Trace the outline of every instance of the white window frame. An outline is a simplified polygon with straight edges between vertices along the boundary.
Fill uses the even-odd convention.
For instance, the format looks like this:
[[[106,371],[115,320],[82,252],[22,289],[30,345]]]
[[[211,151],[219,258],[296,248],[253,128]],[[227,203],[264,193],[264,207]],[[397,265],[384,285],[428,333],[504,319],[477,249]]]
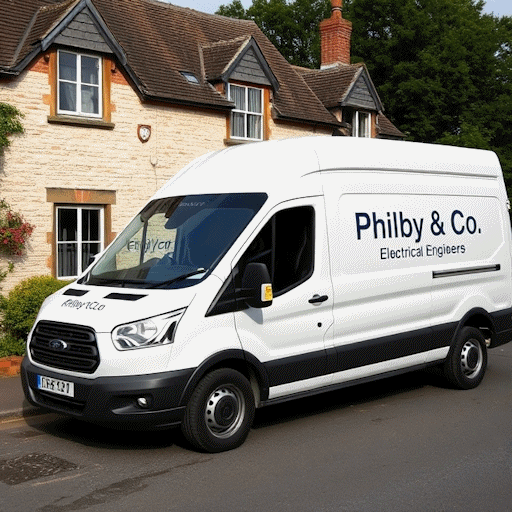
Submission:
[[[230,118],[230,138],[237,140],[247,140],[262,141],[264,136],[264,92],[262,88],[246,86],[244,85],[228,83],[228,97],[231,102],[231,87],[237,87],[245,90],[245,100],[246,110],[238,109],[236,107],[232,110]],[[247,136],[248,128],[248,115],[259,116],[261,120],[260,127],[260,137],[256,138],[251,138]],[[253,112],[248,110],[249,100],[249,89],[259,91],[260,95],[261,112]],[[233,135],[234,122],[233,117],[235,113],[244,115],[244,136],[239,136]]]
[[[352,134],[353,137],[360,137],[371,138],[371,114],[367,112],[359,111],[355,111],[353,116],[353,120],[352,127],[353,125]],[[365,134],[363,135],[359,135],[359,131],[360,119],[363,115],[367,120]]]
[[[103,104],[103,90],[102,59],[100,56],[91,54],[74,52],[67,50],[58,50],[57,55],[57,113],[60,114],[80,116],[85,117],[102,118]],[[83,85],[90,86],[98,88],[98,113],[82,112],[81,87]],[[77,59],[76,67],[77,73],[76,81],[61,79],[60,74],[60,53],[65,53],[75,55]],[[98,60],[98,84],[91,84],[86,82],[82,82],[81,77],[81,61],[82,57],[86,57],[96,59]],[[71,83],[76,85],[76,110],[65,110],[60,108],[60,99],[61,83]]]
[[[58,279],[65,280],[75,278],[79,276],[84,271],[86,267],[82,268],[82,261],[83,245],[91,243],[99,243],[100,249],[100,253],[104,248],[104,240],[105,236],[104,229],[104,206],[94,206],[90,205],[84,206],[79,206],[71,204],[67,205],[64,204],[56,206],[55,213],[55,230],[56,252],[55,256],[56,260],[56,274]],[[66,244],[77,244],[77,274],[75,275],[59,276],[59,245],[63,245]],[[59,241],[59,210],[77,210],[77,241]],[[100,240],[83,240],[82,225],[82,212],[85,210],[90,210],[99,211],[99,228]]]

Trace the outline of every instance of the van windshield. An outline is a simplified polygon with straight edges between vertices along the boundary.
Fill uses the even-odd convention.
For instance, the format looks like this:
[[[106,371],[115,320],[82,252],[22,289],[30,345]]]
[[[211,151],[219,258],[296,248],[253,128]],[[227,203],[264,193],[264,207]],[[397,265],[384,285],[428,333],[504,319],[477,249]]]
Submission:
[[[155,288],[175,288],[192,286],[207,276],[265,202],[267,195],[263,193],[193,195],[158,199],[148,204],[131,222],[101,257],[84,280],[88,284],[109,286]]]

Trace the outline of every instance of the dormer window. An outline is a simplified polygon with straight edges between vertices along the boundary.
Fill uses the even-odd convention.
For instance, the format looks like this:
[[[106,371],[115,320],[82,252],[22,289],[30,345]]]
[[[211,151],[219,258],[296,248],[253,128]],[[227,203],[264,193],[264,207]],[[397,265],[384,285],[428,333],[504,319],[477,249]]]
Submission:
[[[371,117],[369,113],[359,111],[355,111],[353,115],[352,124],[352,137],[371,137]]]
[[[263,96],[263,89],[240,85],[228,84],[228,98],[235,104],[235,108],[232,110],[230,124],[230,135],[232,139],[251,140],[263,140],[263,107],[264,103]]]
[[[73,115],[98,118],[102,116],[102,107],[101,100],[102,96],[101,85],[102,81],[101,72],[101,57],[59,50],[58,55],[58,114]]]

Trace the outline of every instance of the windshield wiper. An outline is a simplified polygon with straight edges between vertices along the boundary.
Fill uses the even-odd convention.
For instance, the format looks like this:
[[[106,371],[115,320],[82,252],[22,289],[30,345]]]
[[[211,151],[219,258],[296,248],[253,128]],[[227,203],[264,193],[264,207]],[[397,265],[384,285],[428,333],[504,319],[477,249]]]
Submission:
[[[98,281],[100,282],[96,283],[101,286],[103,285],[107,286],[112,284],[113,286],[118,285],[123,288],[124,288],[126,284],[142,285],[146,283],[142,280],[129,279],[111,278],[104,278],[92,276],[84,284],[96,284],[93,282]]]
[[[160,282],[148,287],[149,288],[157,288],[159,287],[168,285],[185,279],[192,276],[202,273],[206,273],[209,269],[199,268],[195,270],[176,277],[165,281]]]

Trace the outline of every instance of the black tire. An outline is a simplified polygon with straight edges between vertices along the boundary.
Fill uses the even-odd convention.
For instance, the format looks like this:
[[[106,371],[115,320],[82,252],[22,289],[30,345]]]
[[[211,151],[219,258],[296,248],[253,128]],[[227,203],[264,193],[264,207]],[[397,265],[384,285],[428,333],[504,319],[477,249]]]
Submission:
[[[199,383],[193,392],[187,406],[181,428],[184,435],[194,448],[212,453],[230,450],[240,446],[245,440],[251,428],[255,412],[254,396],[249,381],[241,374],[234,370],[225,368],[216,370],[206,375]]]
[[[444,365],[444,375],[453,386],[459,389],[471,389],[477,387],[484,377],[487,365],[487,350],[484,337],[478,329],[471,327],[463,327],[458,334],[456,339],[450,350]]]

